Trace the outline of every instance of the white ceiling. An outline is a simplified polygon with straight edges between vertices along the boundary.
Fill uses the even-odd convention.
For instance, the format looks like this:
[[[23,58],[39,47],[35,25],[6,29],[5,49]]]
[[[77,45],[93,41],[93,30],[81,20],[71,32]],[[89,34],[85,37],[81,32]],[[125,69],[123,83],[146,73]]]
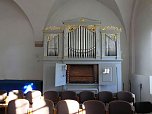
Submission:
[[[33,28],[35,36],[39,41],[41,39],[42,33],[36,31],[39,31],[43,29],[46,25],[46,23],[50,16],[61,6],[69,1],[70,0],[14,0],[14,1],[20,8],[25,14],[29,20]],[[127,36],[129,36],[129,31],[133,8],[133,5],[136,0],[95,0],[103,4],[114,12],[115,15],[117,16],[121,23],[124,28],[124,32],[125,31]]]

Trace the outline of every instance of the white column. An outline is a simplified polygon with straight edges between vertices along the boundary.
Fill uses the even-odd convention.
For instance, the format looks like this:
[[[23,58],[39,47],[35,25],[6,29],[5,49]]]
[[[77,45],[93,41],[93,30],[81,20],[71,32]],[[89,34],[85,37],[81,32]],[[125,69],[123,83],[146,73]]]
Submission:
[[[96,59],[100,59],[101,57],[101,39],[100,30],[98,26],[96,29]]]
[[[68,58],[68,28],[65,28],[64,31],[64,59]]]

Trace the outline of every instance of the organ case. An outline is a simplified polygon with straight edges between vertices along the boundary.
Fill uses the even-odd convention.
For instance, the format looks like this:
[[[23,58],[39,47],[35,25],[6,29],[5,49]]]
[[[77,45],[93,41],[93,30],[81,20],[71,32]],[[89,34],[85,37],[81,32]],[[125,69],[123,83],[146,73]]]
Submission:
[[[121,60],[120,39],[120,35],[121,29],[117,27],[111,26],[102,26],[100,21],[81,17],[82,18],[78,18],[70,20],[64,21],[62,26],[50,26],[45,28],[43,32],[44,34],[44,66],[48,68],[46,68],[44,68],[45,72],[44,73],[44,77],[46,74],[49,78],[48,67],[49,66],[54,66],[50,64],[61,63],[67,64],[67,68],[66,81],[67,87],[69,83],[75,84],[73,83],[84,84],[98,84],[99,88],[107,90],[106,89],[106,87],[104,88],[103,85],[107,85],[115,91],[121,90],[122,86],[121,71]],[[52,67],[52,71],[54,70]],[[54,79],[53,77],[52,80]]]

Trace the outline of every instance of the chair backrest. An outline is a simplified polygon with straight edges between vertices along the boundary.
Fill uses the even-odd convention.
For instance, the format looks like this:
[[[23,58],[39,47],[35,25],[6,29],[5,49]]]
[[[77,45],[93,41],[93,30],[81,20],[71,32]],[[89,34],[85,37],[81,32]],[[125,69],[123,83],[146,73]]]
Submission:
[[[91,91],[81,91],[79,94],[79,102],[81,105],[84,101],[91,100],[95,100],[95,94]]]
[[[98,100],[99,100],[105,103],[105,104],[111,102],[113,99],[113,93],[109,91],[102,91],[98,93]]]
[[[136,114],[137,113],[151,113],[152,111],[152,103],[148,101],[143,101],[141,102],[135,102],[134,105]]]
[[[76,100],[72,100],[68,99],[69,100],[62,100],[58,102],[56,107],[57,111],[57,113],[55,114],[78,114],[79,112],[79,104]]]
[[[44,93],[44,99],[48,99],[54,102],[55,105],[59,100],[59,95],[57,91],[47,91],[45,92]]]
[[[77,96],[76,92],[72,91],[62,91],[61,94],[61,100],[71,99],[72,100],[77,100]]]
[[[86,101],[83,103],[84,107],[84,109],[83,109],[85,112],[85,114],[106,114],[105,104],[103,102],[96,100],[90,100]]]
[[[9,101],[17,99],[23,99],[24,98],[24,94],[22,90],[13,90],[9,92],[8,95],[8,99]]]
[[[130,103],[133,103],[134,102],[134,98],[132,93],[127,91],[119,91],[121,92],[117,92],[116,96],[118,100],[121,100],[126,101]]]
[[[28,100],[24,99],[14,99],[16,100],[11,100],[8,104],[7,110],[7,114],[28,114],[29,104]]]
[[[34,91],[28,91],[25,96],[25,97],[29,102],[31,105],[36,99],[36,101],[40,99],[41,97],[41,91],[37,90],[32,90]]]
[[[32,107],[32,114],[54,114],[54,104],[51,100],[45,99],[40,99],[38,100],[33,102],[31,109]]]
[[[109,109],[109,114],[133,114],[134,113],[133,110],[132,105],[129,103],[125,101],[120,100],[116,100],[109,103],[109,107],[108,111]]]
[[[7,99],[7,91],[5,90],[0,90],[0,103],[5,103],[6,97]]]

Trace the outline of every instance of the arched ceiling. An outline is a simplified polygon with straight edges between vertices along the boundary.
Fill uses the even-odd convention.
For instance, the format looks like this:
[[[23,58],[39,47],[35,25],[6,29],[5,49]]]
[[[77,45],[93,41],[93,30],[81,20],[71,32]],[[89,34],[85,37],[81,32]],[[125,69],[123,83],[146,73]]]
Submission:
[[[127,37],[129,37],[130,27],[130,25],[132,17],[133,14],[132,14],[135,3],[136,0],[96,0],[100,2],[109,8],[113,11],[120,21],[124,29],[126,36]]]
[[[43,36],[43,35],[42,31],[46,21],[48,17],[49,11],[50,11],[52,7],[55,3],[56,0],[14,0],[15,3],[16,1],[16,3],[25,13],[29,19],[29,20],[32,25],[34,32],[34,39],[35,41],[42,40]]]
[[[41,40],[43,35],[41,31],[42,31],[45,26],[47,21],[49,18],[53,13],[54,12],[65,3],[69,1],[70,0],[14,0],[18,5],[25,13],[29,19],[31,23],[34,30],[35,37],[36,39],[34,40]],[[99,2],[103,4],[114,12],[115,15],[117,16],[121,23],[127,36],[128,36],[129,32],[131,17],[131,13],[133,8],[133,4],[135,0],[96,0]]]
[[[116,0],[96,0],[100,2],[112,10],[119,19],[122,25],[125,26],[123,24],[123,20],[119,9],[116,2],[114,1]]]

